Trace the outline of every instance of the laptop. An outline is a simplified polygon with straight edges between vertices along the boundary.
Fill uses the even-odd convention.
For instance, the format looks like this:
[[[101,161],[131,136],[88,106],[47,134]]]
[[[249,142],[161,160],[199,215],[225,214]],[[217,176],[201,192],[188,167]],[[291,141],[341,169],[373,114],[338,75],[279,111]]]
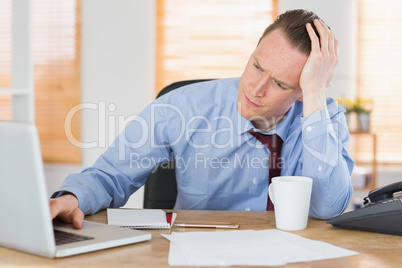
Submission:
[[[6,121],[0,121],[0,211],[1,215],[0,226],[0,246],[50,258],[62,257],[150,240],[152,235],[147,232],[103,224],[84,221],[82,229],[75,229],[72,224],[53,221],[51,219],[42,159],[37,129],[34,124]],[[56,239],[59,235],[64,236],[63,240],[56,243]]]

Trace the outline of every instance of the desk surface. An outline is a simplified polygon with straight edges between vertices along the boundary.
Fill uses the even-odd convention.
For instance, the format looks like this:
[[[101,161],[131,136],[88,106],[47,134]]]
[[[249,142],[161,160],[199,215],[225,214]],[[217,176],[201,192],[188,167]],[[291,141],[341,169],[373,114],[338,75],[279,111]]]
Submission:
[[[0,266],[17,267],[27,266],[32,267],[38,266],[55,267],[89,267],[93,266],[100,267],[168,267],[169,241],[161,236],[161,233],[168,234],[172,231],[178,232],[191,231],[215,231],[215,229],[204,229],[172,227],[172,230],[149,230],[152,234],[152,239],[146,242],[115,248],[59,259],[47,259],[0,247]],[[323,221],[315,220],[310,218],[306,230],[290,232],[308,238],[330,243],[334,245],[359,252],[360,254],[355,256],[304,263],[289,264],[288,267],[401,267],[402,259],[402,237],[368,232],[334,228]],[[175,223],[194,222],[227,223],[240,224],[240,229],[251,229],[258,230],[275,228],[274,212],[213,211],[190,211],[180,210]],[[94,215],[85,217],[87,220],[106,223],[106,211],[102,211]]]

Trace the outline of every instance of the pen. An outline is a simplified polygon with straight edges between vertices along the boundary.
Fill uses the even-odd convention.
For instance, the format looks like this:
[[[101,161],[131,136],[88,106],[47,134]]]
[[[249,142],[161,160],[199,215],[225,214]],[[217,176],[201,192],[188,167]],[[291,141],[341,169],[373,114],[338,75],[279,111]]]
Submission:
[[[175,226],[181,227],[185,227],[202,228],[222,228],[231,229],[235,229],[239,228],[239,225],[229,224],[197,224],[187,223],[184,223],[180,224],[175,224]]]

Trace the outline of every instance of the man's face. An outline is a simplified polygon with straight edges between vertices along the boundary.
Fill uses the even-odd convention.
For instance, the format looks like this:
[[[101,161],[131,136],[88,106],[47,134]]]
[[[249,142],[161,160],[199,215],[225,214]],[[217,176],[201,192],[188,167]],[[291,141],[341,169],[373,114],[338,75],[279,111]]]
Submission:
[[[239,81],[237,107],[240,114],[245,118],[251,121],[256,128],[265,129],[273,124],[287,112],[295,101],[302,98],[302,91],[299,85],[299,81],[302,70],[307,60],[308,56],[300,52],[289,44],[281,30],[275,30],[263,38],[251,56]],[[263,122],[269,122],[268,126]]]

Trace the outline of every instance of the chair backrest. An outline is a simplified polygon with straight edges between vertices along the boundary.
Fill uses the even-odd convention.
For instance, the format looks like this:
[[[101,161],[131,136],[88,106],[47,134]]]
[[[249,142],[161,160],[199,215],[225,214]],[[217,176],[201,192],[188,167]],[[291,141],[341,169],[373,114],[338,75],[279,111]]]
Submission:
[[[144,203],[142,207],[152,209],[173,209],[176,201],[177,195],[177,186],[175,172],[175,164],[174,161],[160,163],[157,167],[148,177],[144,187]],[[177,88],[190,84],[212,80],[213,79],[199,79],[197,80],[189,80],[176,82],[169,85],[162,89],[157,96],[157,98]]]

